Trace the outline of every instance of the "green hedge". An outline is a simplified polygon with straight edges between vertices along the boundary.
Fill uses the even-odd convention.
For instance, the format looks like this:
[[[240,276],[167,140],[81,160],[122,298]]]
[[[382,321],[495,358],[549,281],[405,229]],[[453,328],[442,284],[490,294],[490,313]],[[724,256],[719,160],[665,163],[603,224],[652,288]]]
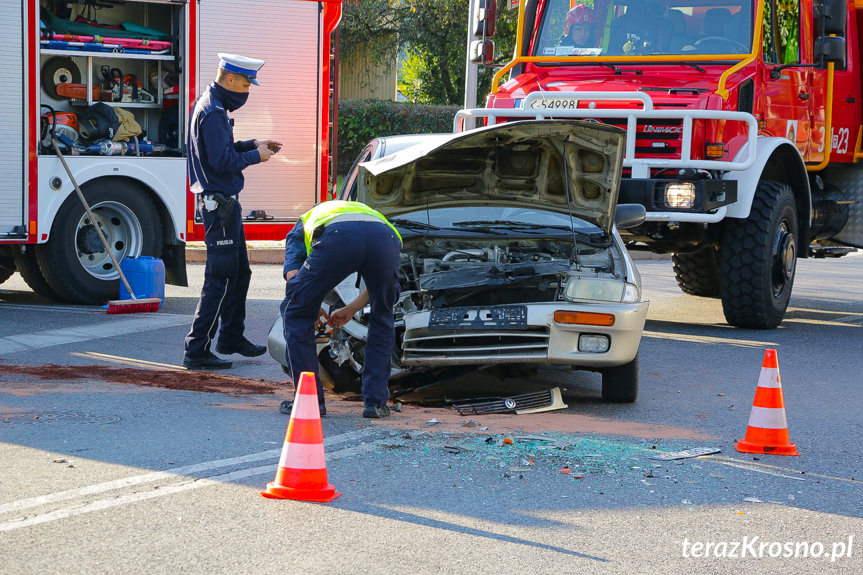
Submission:
[[[384,100],[368,100],[347,99],[339,101],[337,142],[338,148],[338,174],[345,175],[356,158],[368,142],[376,137],[392,135],[442,132],[447,133],[452,132],[453,120],[459,106],[426,105]]]

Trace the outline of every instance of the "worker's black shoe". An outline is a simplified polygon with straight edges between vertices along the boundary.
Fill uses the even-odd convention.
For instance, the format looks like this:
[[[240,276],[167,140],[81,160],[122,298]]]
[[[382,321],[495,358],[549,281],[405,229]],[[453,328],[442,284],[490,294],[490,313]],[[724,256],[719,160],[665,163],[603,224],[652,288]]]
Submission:
[[[382,418],[390,416],[391,413],[389,407],[385,405],[381,406],[377,406],[372,404],[365,404],[365,406],[362,415],[365,418]]]
[[[293,400],[285,400],[281,402],[279,409],[280,413],[290,415],[292,411],[293,405]],[[327,412],[326,408],[324,403],[319,403],[319,412],[321,417],[325,416]]]
[[[216,351],[221,354],[225,355],[238,354],[248,357],[256,357],[264,354],[267,348],[262,345],[256,345],[246,339],[242,339],[239,343],[232,344],[219,342],[216,345]]]
[[[202,369],[228,369],[232,367],[232,362],[218,357],[212,353],[208,353],[208,355],[198,358],[194,358],[184,355],[183,364],[186,368],[195,370]]]

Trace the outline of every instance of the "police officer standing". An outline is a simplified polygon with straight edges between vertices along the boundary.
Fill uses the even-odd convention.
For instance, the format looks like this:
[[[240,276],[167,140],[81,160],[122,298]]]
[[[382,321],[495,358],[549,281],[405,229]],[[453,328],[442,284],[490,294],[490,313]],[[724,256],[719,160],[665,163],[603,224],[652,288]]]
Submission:
[[[313,372],[316,377],[320,415],[326,414],[323,386],[319,376],[314,330],[324,296],[351,273],[357,272],[364,280],[366,288],[354,301],[331,313],[326,322],[335,327],[341,327],[368,303],[371,309],[362,373],[363,417],[379,418],[391,415],[387,403],[389,396],[388,384],[395,338],[393,309],[400,292],[398,273],[400,262],[401,238],[397,230],[382,214],[359,202],[335,200],[318,204],[302,216],[286,238],[284,276],[287,281],[285,298],[280,307],[286,344],[286,362],[290,376],[296,385],[302,372]],[[292,401],[284,401],[279,410],[284,413],[291,413]]]
[[[228,369],[233,363],[212,354],[211,347],[213,338],[219,333],[216,351],[226,355],[236,353],[249,357],[262,355],[266,350],[265,346],[254,344],[244,337],[245,305],[251,274],[243,228],[241,207],[237,198],[244,185],[243,169],[251,165],[267,161],[282,146],[279,142],[267,140],[233,141],[233,120],[227,114],[238,109],[247,101],[251,84],[259,85],[256,76],[265,61],[232,54],[219,54],[220,62],[216,80],[205,89],[197,100],[190,117],[188,141],[188,173],[190,188],[197,198],[197,209],[203,218],[207,254],[204,284],[190,331],[185,340],[184,366],[191,369]]]

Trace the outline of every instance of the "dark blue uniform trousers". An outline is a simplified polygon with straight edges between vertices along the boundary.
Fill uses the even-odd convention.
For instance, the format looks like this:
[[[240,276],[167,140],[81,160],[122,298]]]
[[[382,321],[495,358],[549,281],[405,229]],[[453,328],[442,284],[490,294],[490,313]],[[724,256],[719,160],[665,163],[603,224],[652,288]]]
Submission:
[[[185,340],[185,351],[188,358],[201,358],[207,355],[218,329],[220,342],[230,345],[240,343],[244,336],[245,306],[251,275],[239,201],[235,205],[231,219],[224,228],[215,211],[209,212],[203,204],[203,200],[199,198],[198,206],[205,228],[205,240],[207,255],[203,288],[190,331]]]
[[[314,330],[314,326],[323,299],[335,286],[352,273],[357,272],[363,279],[368,291],[371,310],[362,375],[362,393],[365,403],[380,406],[385,405],[389,397],[388,383],[395,337],[393,309],[400,292],[398,278],[401,244],[393,230],[387,224],[370,221],[342,221],[329,224],[313,244],[311,253],[297,274],[286,285],[286,296],[280,307],[283,321],[286,346],[286,362],[295,387],[302,372],[313,372],[316,377],[319,402],[323,402],[323,388],[319,375]]]

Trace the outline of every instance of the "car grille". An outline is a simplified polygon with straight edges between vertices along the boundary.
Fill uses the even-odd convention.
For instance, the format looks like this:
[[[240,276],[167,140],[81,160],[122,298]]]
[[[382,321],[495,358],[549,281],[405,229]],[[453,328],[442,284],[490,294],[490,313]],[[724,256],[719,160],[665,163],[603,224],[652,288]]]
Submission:
[[[407,365],[429,362],[438,364],[474,360],[484,363],[546,357],[549,337],[548,328],[533,328],[535,329],[507,331],[485,331],[455,330],[439,331],[419,330],[413,333],[405,333],[402,364]]]
[[[452,403],[460,415],[476,415],[513,412],[518,413],[527,413],[566,408],[566,404],[562,402],[559,387],[548,390],[538,391],[510,397],[494,397],[478,398],[466,401]]]

